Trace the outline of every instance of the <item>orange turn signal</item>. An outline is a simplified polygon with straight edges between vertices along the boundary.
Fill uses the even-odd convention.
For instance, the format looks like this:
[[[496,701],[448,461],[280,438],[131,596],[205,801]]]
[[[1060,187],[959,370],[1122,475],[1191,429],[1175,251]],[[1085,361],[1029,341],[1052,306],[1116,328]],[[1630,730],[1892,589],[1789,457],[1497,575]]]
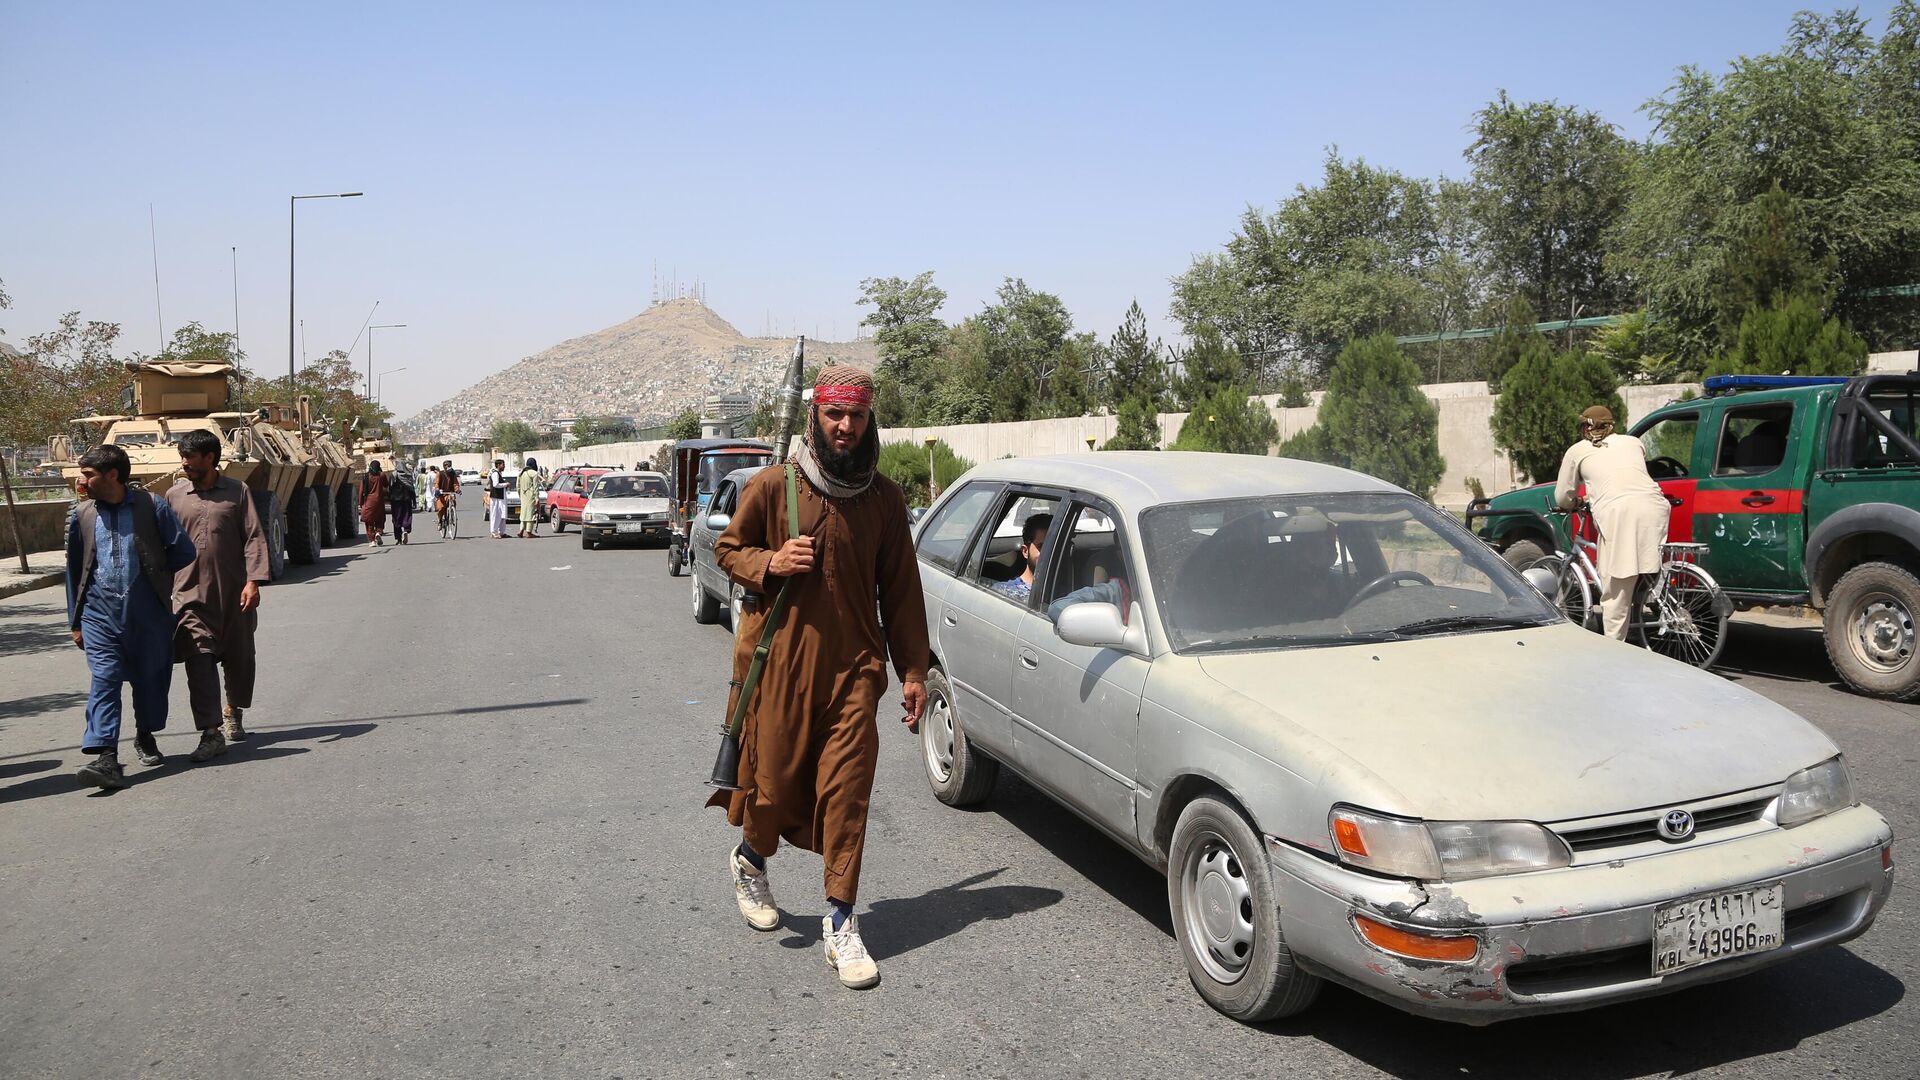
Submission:
[[[1346,817],[1336,816],[1333,821],[1333,830],[1336,842],[1342,850],[1350,854],[1364,857],[1369,854],[1358,824]]]
[[[1465,962],[1476,958],[1478,946],[1477,939],[1469,935],[1430,935],[1408,931],[1385,924],[1359,914],[1354,914],[1354,924],[1361,937],[1370,944],[1384,951],[1413,959],[1448,962]]]

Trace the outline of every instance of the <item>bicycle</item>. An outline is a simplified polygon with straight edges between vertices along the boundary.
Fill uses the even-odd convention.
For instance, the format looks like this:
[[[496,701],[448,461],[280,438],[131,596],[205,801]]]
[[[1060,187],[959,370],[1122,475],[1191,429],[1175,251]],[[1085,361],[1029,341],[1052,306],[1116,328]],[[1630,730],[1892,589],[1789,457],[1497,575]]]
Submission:
[[[438,523],[443,540],[458,539],[457,522],[457,496],[452,493],[443,493],[445,500],[445,506],[439,510]]]
[[[1668,542],[1661,545],[1661,566],[1655,574],[1643,575],[1636,589],[1630,615],[1629,636],[1635,645],[1703,669],[1710,667],[1722,652],[1732,605],[1712,577],[1697,563],[1710,547],[1701,543]],[[1594,562],[1598,547],[1590,510],[1583,505],[1573,511],[1553,511],[1568,514],[1573,551],[1547,555],[1526,564],[1521,570],[1544,568],[1555,574],[1556,594],[1550,598],[1573,622],[1598,633],[1602,628],[1597,605],[1602,584]]]

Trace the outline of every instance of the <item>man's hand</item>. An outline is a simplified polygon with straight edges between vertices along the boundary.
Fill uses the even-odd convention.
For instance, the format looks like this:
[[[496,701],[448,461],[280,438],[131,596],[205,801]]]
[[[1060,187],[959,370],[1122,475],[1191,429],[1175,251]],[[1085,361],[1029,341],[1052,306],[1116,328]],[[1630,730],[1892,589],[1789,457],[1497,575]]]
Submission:
[[[71,631],[72,640],[75,646],[84,649],[84,644],[81,630],[75,629]]]
[[[903,719],[910,732],[917,733],[919,722],[924,713],[927,699],[927,692],[923,682],[910,681],[903,684],[902,693],[902,701],[907,714]]]
[[[239,597],[239,605],[241,612],[245,613],[255,611],[260,605],[260,591],[256,582],[249,581],[244,584]]]
[[[814,539],[808,535],[789,539],[773,556],[767,573],[783,577],[809,572],[814,564]]]

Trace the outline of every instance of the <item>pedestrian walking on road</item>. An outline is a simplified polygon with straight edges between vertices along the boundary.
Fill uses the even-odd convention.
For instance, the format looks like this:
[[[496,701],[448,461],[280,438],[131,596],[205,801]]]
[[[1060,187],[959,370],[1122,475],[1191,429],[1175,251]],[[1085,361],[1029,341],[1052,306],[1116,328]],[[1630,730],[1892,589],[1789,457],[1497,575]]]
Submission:
[[[505,525],[505,498],[507,483],[505,459],[495,459],[485,479],[488,508],[490,535],[496,538],[506,538]]]
[[[370,537],[369,547],[382,546],[386,520],[388,497],[388,483],[380,462],[376,460],[369,463],[368,471],[361,484],[360,493],[360,517]]]
[[[432,509],[432,503],[438,488],[439,470],[437,466],[432,466],[418,472],[419,483],[417,493],[416,510],[421,511]]]
[[[736,642],[732,673],[736,689],[747,675],[766,628],[768,597],[787,585],[787,606],[768,642],[769,650],[740,735],[739,791],[716,793],[708,804],[725,807],[743,840],[727,857],[739,909],[751,928],[769,932],[780,924],[766,866],[781,840],[822,855],[829,914],[822,920],[825,956],[845,986],[860,989],[879,982],[878,967],[865,948],[854,912],[865,841],[869,802],[879,751],[876,715],[887,684],[888,660],[901,681],[907,724],[916,726],[925,704],[929,651],[924,605],[904,498],[894,482],[876,474],[879,440],[872,414],[873,380],[857,367],[829,367],[819,374],[795,480],[786,468],[765,470],[749,481],[715,550],[717,565],[751,593]],[[789,531],[789,484],[796,490],[799,532]]]
[[[532,538],[537,536],[538,517],[536,512],[540,487],[540,475],[536,461],[529,457],[524,462],[517,481],[517,490],[520,500],[519,519],[520,529],[518,536],[522,538]]]
[[[408,543],[412,527],[416,483],[414,474],[406,463],[397,461],[389,477],[389,499],[395,535],[398,543],[404,545]]]
[[[1668,535],[1670,511],[1664,492],[1650,476],[1644,446],[1635,436],[1616,432],[1610,408],[1597,405],[1582,412],[1579,424],[1581,439],[1564,454],[1555,489],[1556,504],[1564,509],[1574,507],[1582,484],[1600,540],[1596,570],[1603,584],[1600,600],[1604,633],[1617,640],[1627,640],[1634,595],[1642,576],[1659,571],[1662,544]]]
[[[230,742],[245,741],[244,711],[251,706],[256,673],[254,640],[261,587],[270,580],[268,541],[249,491],[240,481],[220,475],[221,442],[211,432],[196,430],[181,436],[179,448],[185,478],[169,490],[165,498],[196,547],[196,558],[175,577],[174,588],[179,621],[175,634],[175,651],[185,668],[193,717],[202,739],[191,758],[197,762],[224,752]],[[221,697],[223,675],[226,701],[223,709]]]
[[[154,734],[166,726],[173,659],[175,573],[195,560],[195,548],[169,504],[130,484],[131,464],[124,449],[108,444],[88,451],[79,458],[84,495],[69,513],[66,525],[66,599],[72,641],[85,651],[91,678],[81,752],[94,758],[76,772],[82,783],[109,789],[127,786],[117,752],[122,716],[121,684],[131,684],[136,726],[135,749],[143,765],[161,763]]]

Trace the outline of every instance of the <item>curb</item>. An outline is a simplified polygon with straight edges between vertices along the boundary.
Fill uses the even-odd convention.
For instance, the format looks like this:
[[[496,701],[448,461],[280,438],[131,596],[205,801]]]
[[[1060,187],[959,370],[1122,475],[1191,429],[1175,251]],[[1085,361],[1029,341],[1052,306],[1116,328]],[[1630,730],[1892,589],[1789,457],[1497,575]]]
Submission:
[[[21,577],[8,581],[0,581],[0,599],[39,589],[62,585],[65,579],[65,570],[58,570],[31,576]]]

